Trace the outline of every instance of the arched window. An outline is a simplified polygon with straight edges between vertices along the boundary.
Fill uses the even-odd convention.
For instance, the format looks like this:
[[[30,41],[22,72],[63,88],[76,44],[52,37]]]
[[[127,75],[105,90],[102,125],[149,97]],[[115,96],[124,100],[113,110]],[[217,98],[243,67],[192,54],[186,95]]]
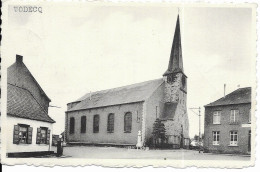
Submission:
[[[81,119],[81,133],[86,133],[86,116],[82,116]]]
[[[127,112],[124,117],[124,132],[130,133],[132,128],[132,116],[131,112]]]
[[[115,114],[111,113],[108,115],[107,126],[107,132],[109,133],[113,133],[114,131],[114,115]]]
[[[70,134],[73,134],[75,130],[75,121],[74,117],[71,117],[70,120]]]
[[[94,133],[98,133],[99,131],[99,115],[94,115],[93,122],[93,131]]]

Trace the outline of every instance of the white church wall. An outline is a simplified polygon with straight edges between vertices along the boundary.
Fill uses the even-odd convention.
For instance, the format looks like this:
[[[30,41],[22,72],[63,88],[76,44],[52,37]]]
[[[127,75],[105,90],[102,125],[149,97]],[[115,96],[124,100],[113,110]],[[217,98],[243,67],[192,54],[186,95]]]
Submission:
[[[161,115],[162,110],[160,109],[164,108],[161,106],[164,98],[164,90],[165,84],[163,83],[164,84],[160,85],[148,99],[146,102],[147,103],[146,126],[146,139],[150,139],[152,136],[153,129],[153,125],[157,117],[158,119]]]
[[[66,128],[66,137],[67,135],[66,141],[75,143],[96,144],[113,144],[117,145],[124,144],[128,144],[135,145],[137,142],[137,135],[139,130],[141,130],[142,120],[141,122],[142,114],[143,102],[134,103],[104,107],[97,108],[89,110],[84,110],[71,112],[67,112],[67,120],[66,125],[68,125]],[[124,133],[124,116],[126,112],[132,112],[132,129],[130,133]],[[114,133],[107,133],[107,118],[110,113],[114,113]],[[93,133],[93,118],[97,113],[100,117],[99,124],[99,133]],[[81,123],[81,116],[86,116],[87,120],[86,125],[86,133],[81,133],[80,127]],[[69,123],[70,117],[75,117],[75,132],[72,134],[69,133],[70,128]]]

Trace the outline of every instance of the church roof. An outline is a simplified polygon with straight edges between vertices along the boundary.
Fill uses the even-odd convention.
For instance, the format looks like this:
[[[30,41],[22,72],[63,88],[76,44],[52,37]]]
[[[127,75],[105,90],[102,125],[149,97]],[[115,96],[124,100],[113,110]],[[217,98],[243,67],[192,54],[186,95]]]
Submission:
[[[7,90],[7,115],[16,117],[29,119],[34,120],[42,121],[51,123],[55,123],[55,122],[52,118],[48,116],[47,112],[44,109],[27,89],[16,86],[8,83]]]
[[[251,103],[251,87],[246,87],[244,88],[240,88],[221,98],[209,104],[205,105],[205,107],[213,106],[217,106],[226,105],[236,104]]]
[[[179,16],[178,14],[175,30],[174,37],[171,50],[170,58],[168,68],[164,74],[162,75],[164,76],[168,74],[173,73],[184,72],[183,69],[182,49],[181,44],[181,36],[180,27]]]
[[[158,79],[139,83],[131,85],[116,88],[99,91],[91,93],[88,93],[82,97],[75,101],[76,102],[80,102],[72,108],[67,111],[74,111],[86,109],[116,105],[123,104],[131,103],[140,102],[144,101],[151,96],[151,95],[160,85],[164,83],[163,79],[161,78],[162,79]]]

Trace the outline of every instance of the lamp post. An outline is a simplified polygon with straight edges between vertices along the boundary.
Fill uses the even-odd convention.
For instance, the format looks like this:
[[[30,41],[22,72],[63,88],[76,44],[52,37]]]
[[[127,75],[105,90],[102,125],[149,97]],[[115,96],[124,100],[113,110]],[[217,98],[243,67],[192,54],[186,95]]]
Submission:
[[[200,140],[201,136],[201,121],[200,123],[201,119],[200,121],[201,113],[200,115],[201,110],[200,106],[199,108],[189,108],[193,113],[199,116],[199,152],[200,154],[200,150],[201,138]],[[198,110],[199,112],[199,114],[194,111],[192,110]]]

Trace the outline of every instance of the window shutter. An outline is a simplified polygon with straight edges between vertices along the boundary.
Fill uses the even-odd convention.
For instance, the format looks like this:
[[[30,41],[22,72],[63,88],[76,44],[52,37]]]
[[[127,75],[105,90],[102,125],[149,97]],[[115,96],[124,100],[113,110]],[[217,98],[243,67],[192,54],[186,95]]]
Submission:
[[[40,144],[41,136],[41,128],[37,128],[37,135],[36,140],[36,144]]]
[[[30,127],[28,129],[28,138],[27,142],[28,144],[32,144],[32,133],[33,129],[34,128]]]
[[[48,128],[47,135],[47,140],[46,144],[48,144],[49,146],[50,140],[50,130]]]
[[[19,126],[18,125],[14,125],[13,139],[13,144],[19,144]]]

